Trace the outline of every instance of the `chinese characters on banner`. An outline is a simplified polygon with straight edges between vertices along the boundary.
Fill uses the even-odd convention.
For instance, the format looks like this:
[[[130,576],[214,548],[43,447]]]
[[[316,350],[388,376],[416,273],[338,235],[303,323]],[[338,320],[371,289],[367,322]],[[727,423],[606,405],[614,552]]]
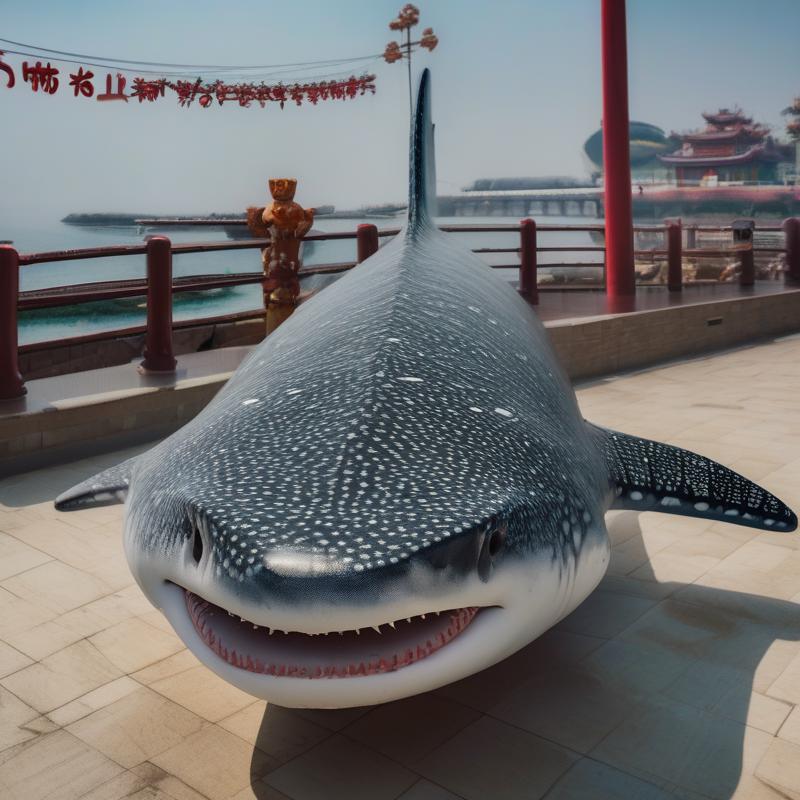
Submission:
[[[94,72],[81,66],[74,72],[69,73],[68,85],[75,98],[93,98],[99,102],[118,101],[128,102],[131,97],[140,102],[153,102],[165,96],[167,90],[174,92],[181,107],[189,106],[196,100],[201,107],[208,108],[216,100],[219,105],[232,101],[242,107],[249,107],[255,102],[263,108],[269,102],[277,102],[282,109],[287,102],[293,102],[299,106],[305,101],[315,105],[321,100],[336,99],[341,100],[354,98],[367,92],[375,93],[375,75],[366,75],[335,81],[286,85],[268,85],[264,83],[241,83],[229,84],[219,80],[205,84],[199,77],[196,81],[158,79],[132,78],[130,94],[125,92],[129,81],[124,75],[107,73],[105,77],[105,91],[95,94]],[[60,70],[48,62],[44,66],[40,60],[33,64],[23,60],[21,71],[22,82],[27,83],[32,91],[54,95],[60,88]],[[0,49],[0,71],[6,73],[6,88],[13,88],[17,82],[12,66],[3,61],[4,52]]]

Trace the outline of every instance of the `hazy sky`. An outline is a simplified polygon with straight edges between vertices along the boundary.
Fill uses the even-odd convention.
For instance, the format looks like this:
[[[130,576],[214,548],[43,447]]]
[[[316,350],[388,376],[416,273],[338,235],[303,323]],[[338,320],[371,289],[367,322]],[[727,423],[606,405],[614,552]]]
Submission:
[[[265,200],[267,176],[293,175],[301,181],[297,199],[307,205],[334,203],[341,207],[405,199],[408,110],[405,65],[374,62],[378,94],[353,101],[297,107],[181,109],[172,95],[152,104],[101,103],[71,96],[66,65],[56,63],[65,78],[56,96],[35,95],[21,79],[21,57],[8,55],[18,77],[14,90],[0,88],[2,191],[0,214],[9,225],[23,216],[49,222],[71,211],[188,212],[233,211]],[[432,68],[439,192],[447,194],[482,176],[587,174],[581,144],[600,123],[599,0],[422,0],[420,27],[432,26],[441,41],[437,50],[415,57],[414,68]],[[3,37],[62,50],[161,62],[271,64],[379,53],[394,34],[386,27],[403,0],[234,0],[106,1],[96,0],[0,0]],[[782,134],[781,110],[800,92],[800,0],[628,0],[630,115],[672,131],[697,127],[701,111],[735,104]]]

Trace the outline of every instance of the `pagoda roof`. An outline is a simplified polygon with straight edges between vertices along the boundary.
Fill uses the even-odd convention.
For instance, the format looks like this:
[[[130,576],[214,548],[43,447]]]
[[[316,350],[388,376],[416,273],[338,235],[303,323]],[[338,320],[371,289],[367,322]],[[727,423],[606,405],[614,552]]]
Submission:
[[[734,141],[738,139],[746,139],[752,141],[759,141],[765,137],[768,132],[765,128],[761,128],[757,126],[738,126],[734,128],[722,130],[707,130],[691,133],[681,135],[682,141],[695,141],[699,142],[716,141]]]
[[[780,160],[780,155],[772,149],[768,150],[764,144],[757,144],[738,154],[727,156],[717,156],[685,155],[678,151],[672,154],[658,157],[663,163],[668,164],[690,166],[718,166],[742,164],[755,160],[770,161]]]
[[[746,117],[740,109],[735,109],[731,110],[724,108],[712,113],[706,112],[701,113],[703,117],[709,123],[713,125],[728,125],[738,123],[745,125],[749,125],[753,121],[751,117]]]

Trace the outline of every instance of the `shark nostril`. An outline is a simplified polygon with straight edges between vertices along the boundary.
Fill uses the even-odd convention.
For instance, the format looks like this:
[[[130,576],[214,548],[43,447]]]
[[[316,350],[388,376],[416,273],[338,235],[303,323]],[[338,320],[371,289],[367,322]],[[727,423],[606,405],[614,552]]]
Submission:
[[[193,535],[192,556],[196,564],[199,564],[203,554],[203,542],[201,533],[197,525],[195,525]]]

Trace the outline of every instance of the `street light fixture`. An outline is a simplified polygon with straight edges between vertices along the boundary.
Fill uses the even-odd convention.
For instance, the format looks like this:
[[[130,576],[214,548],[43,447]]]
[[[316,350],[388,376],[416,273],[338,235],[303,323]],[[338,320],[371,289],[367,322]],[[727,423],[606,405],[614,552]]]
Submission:
[[[411,4],[406,4],[399,13],[398,17],[389,23],[389,29],[401,32],[405,31],[405,42],[399,43],[395,41],[389,42],[386,47],[383,56],[386,62],[391,64],[403,58],[407,59],[409,95],[409,106],[412,110],[411,57],[414,47],[421,47],[433,52],[438,43],[438,39],[431,28],[423,29],[421,38],[417,41],[411,42],[411,28],[417,25],[419,21],[419,9]]]

